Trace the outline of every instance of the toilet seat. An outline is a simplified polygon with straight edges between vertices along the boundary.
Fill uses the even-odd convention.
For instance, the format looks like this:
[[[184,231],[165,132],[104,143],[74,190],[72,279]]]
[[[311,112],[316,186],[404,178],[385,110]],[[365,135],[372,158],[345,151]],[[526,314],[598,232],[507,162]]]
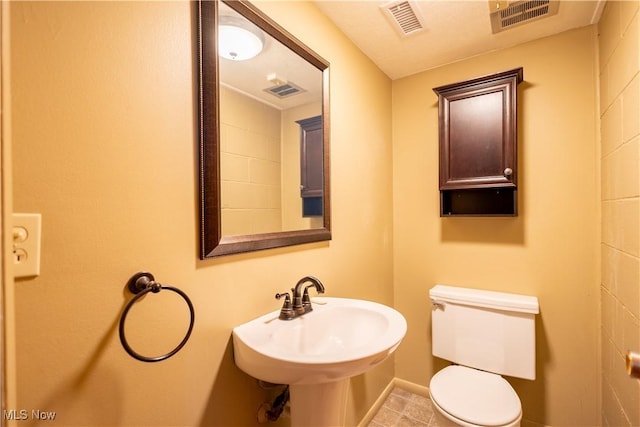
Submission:
[[[451,416],[464,422],[482,426],[501,426],[510,425],[521,417],[521,404],[517,395],[509,383],[499,375],[457,365],[452,365],[440,371],[433,376],[430,383],[430,394],[433,401]]]

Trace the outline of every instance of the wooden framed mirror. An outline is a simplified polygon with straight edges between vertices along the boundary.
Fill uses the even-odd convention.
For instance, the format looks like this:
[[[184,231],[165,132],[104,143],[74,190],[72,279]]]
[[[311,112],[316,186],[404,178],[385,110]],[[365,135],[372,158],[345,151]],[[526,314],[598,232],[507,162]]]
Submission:
[[[329,89],[329,64],[253,5],[245,1],[198,1],[200,142],[199,161],[200,216],[200,259],[225,255],[330,240]],[[227,30],[236,31],[237,27],[250,32],[250,39],[262,50],[251,59],[244,59],[239,47],[226,47],[217,43]]]

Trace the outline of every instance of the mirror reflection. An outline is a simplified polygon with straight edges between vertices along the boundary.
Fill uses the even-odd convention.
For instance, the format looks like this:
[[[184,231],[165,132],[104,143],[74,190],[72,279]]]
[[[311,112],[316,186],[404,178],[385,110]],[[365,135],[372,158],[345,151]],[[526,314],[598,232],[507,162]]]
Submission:
[[[229,1],[198,1],[199,41],[201,134],[200,143],[201,258],[321,241],[331,239],[330,226],[328,80],[329,64],[246,0]]]
[[[220,170],[222,234],[228,236],[314,228],[323,227],[322,206],[322,71],[250,22],[222,2],[219,9],[220,131]],[[316,133],[308,131],[316,120]],[[309,193],[308,188],[315,185],[316,193]]]

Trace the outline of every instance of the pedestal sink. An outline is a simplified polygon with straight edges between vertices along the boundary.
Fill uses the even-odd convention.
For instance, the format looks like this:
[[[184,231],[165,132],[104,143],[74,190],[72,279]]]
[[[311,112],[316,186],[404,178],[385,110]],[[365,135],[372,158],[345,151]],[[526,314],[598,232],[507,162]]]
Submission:
[[[335,427],[344,425],[349,378],[363,373],[385,360],[398,346],[405,335],[407,326],[404,318],[398,311],[381,304],[364,300],[327,297],[312,298],[313,311],[292,320],[279,320],[279,310],[262,316],[233,329],[234,360],[239,368],[255,378],[273,383],[290,385],[292,426],[328,426]]]

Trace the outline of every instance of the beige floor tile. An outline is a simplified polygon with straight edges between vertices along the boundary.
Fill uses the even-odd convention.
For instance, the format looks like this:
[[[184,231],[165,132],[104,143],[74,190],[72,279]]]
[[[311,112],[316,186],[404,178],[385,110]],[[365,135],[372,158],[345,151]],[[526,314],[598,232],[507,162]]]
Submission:
[[[390,427],[395,426],[400,418],[400,413],[392,410],[384,406],[378,411],[378,412],[373,419],[372,422],[385,426]]]
[[[433,427],[435,424],[431,402],[428,397],[417,395],[399,387],[395,387],[371,422],[368,427]]]

